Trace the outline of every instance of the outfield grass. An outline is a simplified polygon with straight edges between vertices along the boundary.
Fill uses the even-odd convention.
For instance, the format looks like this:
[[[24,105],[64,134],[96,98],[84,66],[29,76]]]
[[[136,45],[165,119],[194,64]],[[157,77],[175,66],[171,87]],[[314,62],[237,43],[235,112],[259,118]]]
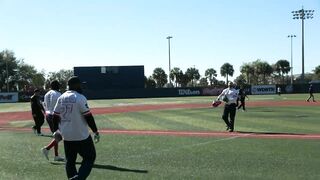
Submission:
[[[282,179],[320,179],[320,155],[319,151],[320,145],[319,140],[269,139],[265,139],[230,137],[188,137],[133,135],[120,135],[109,134],[101,136],[101,142],[96,145],[97,153],[96,164],[89,179],[99,180],[104,179]],[[187,131],[225,131],[225,126],[220,117],[223,109],[218,108],[180,109],[107,114],[103,115],[95,115],[96,121],[99,128],[136,130],[164,130]],[[0,131],[0,156],[0,179],[37,179],[41,180],[52,179],[66,179],[64,165],[60,163],[52,164],[45,160],[39,149],[49,142],[50,138],[34,136],[31,132],[10,132]],[[247,112],[238,111],[236,121],[236,131],[263,133],[320,133],[319,106],[295,107],[249,107]],[[183,98],[168,98],[88,101],[92,107],[106,107],[124,105],[170,103],[203,103],[210,102],[214,97],[187,97]],[[250,96],[250,101],[263,101],[294,100],[303,100],[307,95],[284,95],[280,96],[270,95],[268,96]],[[33,121],[14,121],[9,126],[18,127],[31,127]],[[14,104],[0,104],[2,110],[10,111],[15,109]],[[30,104],[18,103],[17,109]],[[62,145],[59,152],[63,152]]]
[[[320,145],[318,140],[292,140],[270,139],[220,138],[180,137],[164,136],[145,136],[139,135],[135,136],[121,135],[102,135],[100,144],[96,144],[97,154],[96,164],[89,179],[204,179],[314,179],[319,179],[320,161],[319,149]],[[0,140],[2,147],[0,151],[2,155],[0,158],[1,169],[0,174],[1,179],[25,179],[27,180],[66,179],[64,165],[60,163],[51,164],[44,158],[40,152],[40,147],[46,144],[50,138],[41,137],[37,137],[29,133],[0,132]]]

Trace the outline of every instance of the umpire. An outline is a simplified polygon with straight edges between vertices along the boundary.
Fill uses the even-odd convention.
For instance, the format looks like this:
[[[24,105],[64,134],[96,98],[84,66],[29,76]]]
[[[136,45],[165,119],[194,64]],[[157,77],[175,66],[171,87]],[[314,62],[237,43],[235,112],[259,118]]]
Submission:
[[[54,109],[54,115],[53,119],[54,125],[54,130],[58,130],[58,126],[64,141],[64,145],[66,161],[66,171],[68,179],[86,179],[89,175],[93,167],[96,156],[96,152],[94,144],[89,132],[88,125],[94,133],[94,138],[97,143],[100,137],[93,117],[88,106],[86,97],[80,93],[82,93],[80,78],[74,76],[68,80],[69,90],[64,93],[58,98],[57,103]],[[76,165],[76,160],[78,153],[82,158],[81,166],[77,172]],[[58,141],[61,140],[61,135],[60,137],[58,131],[55,132],[55,137]]]
[[[223,113],[222,118],[226,124],[227,128],[228,131],[229,129],[229,132],[233,132],[234,130],[234,124],[236,112],[238,95],[238,90],[235,89],[233,83],[231,82],[228,83],[228,88],[224,89],[220,95],[218,96],[217,100],[221,100],[225,102],[224,110]],[[230,116],[230,121],[229,119]]]

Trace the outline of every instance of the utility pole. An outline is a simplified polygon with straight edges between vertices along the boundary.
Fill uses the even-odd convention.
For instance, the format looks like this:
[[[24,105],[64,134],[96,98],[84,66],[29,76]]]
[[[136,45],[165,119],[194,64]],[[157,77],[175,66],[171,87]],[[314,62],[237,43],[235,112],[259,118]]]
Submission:
[[[293,43],[292,38],[297,36],[295,35],[291,35],[293,34],[286,36],[291,39],[291,60],[290,64],[291,66],[290,65],[291,77],[291,86],[293,83]]]
[[[168,39],[168,46],[169,60],[169,73],[168,74],[170,87],[171,85],[171,81],[170,77],[171,69],[171,61],[170,48],[171,50],[170,45],[170,40],[172,37],[173,36],[169,36],[165,39]]]
[[[314,10],[307,10],[303,9],[303,6],[302,9],[301,9],[297,11],[292,11],[293,17],[293,19],[301,19],[302,23],[301,22],[302,26],[302,68],[301,81],[304,82],[304,74],[305,76],[304,69],[304,20],[307,19],[312,19],[313,17]]]

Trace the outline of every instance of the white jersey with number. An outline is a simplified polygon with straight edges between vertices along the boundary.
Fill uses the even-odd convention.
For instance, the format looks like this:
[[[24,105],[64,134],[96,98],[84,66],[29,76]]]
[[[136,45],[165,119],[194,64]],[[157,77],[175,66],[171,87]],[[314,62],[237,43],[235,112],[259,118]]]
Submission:
[[[54,113],[60,115],[61,119],[61,122],[59,128],[64,139],[64,140],[69,141],[79,141],[87,139],[90,136],[87,122],[83,116],[91,112],[87,104],[87,99],[81,94],[75,91],[69,90],[64,93],[59,97],[56,105],[54,109]]]
[[[53,114],[53,111],[56,104],[57,100],[61,95],[62,94],[58,91],[54,90],[51,90],[47,92],[44,97],[44,107],[47,115],[48,114]]]

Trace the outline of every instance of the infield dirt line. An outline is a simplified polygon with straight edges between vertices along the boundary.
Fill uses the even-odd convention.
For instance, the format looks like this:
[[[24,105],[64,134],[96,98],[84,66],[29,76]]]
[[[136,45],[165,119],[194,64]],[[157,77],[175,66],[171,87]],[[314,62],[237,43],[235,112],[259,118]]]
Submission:
[[[121,130],[103,129],[99,129],[99,132],[103,134],[107,134],[138,135],[146,135],[161,136],[196,137],[226,137],[249,138],[257,138],[280,139],[320,139],[320,134],[303,134],[281,133],[273,133],[249,132],[235,132],[229,133],[231,132],[213,131],[171,131],[149,130]],[[4,127],[0,127],[0,131],[5,131],[28,132],[32,133],[31,128],[18,128]],[[43,128],[45,133],[49,133],[49,129],[47,128]]]

